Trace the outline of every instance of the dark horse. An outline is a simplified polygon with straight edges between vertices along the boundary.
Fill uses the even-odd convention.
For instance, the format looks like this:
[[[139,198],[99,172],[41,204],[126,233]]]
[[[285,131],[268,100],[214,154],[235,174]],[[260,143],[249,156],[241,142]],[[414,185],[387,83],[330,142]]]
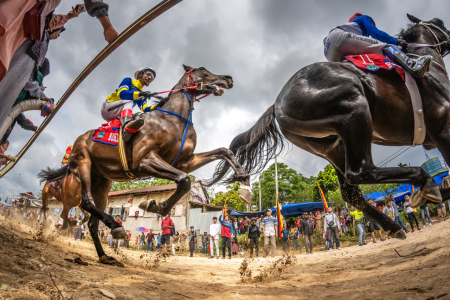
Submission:
[[[390,230],[396,238],[404,238],[405,234],[398,225],[365,201],[358,186],[360,184],[399,183],[420,186],[420,193],[414,196],[415,206],[430,201],[437,203],[449,198],[450,189],[439,189],[431,177],[420,167],[392,168],[379,168],[374,165],[371,152],[371,143],[393,146],[411,145],[414,137],[414,125],[412,104],[408,91],[400,76],[394,72],[383,70],[375,72],[364,72],[350,63],[337,63],[323,62],[306,66],[291,77],[278,96],[274,105],[270,107],[251,129],[234,138],[230,146],[239,162],[250,173],[260,172],[271,158],[282,150],[284,137],[300,148],[328,160],[336,168],[342,196],[345,201],[357,207],[382,225],[385,230]],[[433,55],[433,63],[429,72],[422,78],[416,79],[422,100],[427,133],[423,146],[427,149],[439,148],[448,164],[450,161],[450,83],[444,66],[443,55],[450,49],[447,42],[437,49],[433,47],[409,48],[411,55]],[[400,37],[410,43],[425,43],[431,45],[448,41],[448,31],[441,20],[437,19],[423,23],[417,18],[407,15],[414,24],[400,33]],[[226,176],[230,166],[225,163],[220,163],[212,180],[214,184]]]
[[[177,189],[169,199],[158,204],[154,200],[141,203],[139,207],[148,212],[154,212],[165,216],[184,194],[192,188],[188,174],[215,160],[224,160],[232,166],[237,175],[236,179],[244,187],[240,194],[244,200],[251,203],[251,194],[249,190],[249,175],[239,164],[230,150],[223,148],[204,153],[194,154],[196,143],[196,133],[193,126],[189,125],[187,132],[184,146],[175,163],[171,165],[180,150],[186,127],[186,120],[193,108],[193,102],[196,96],[204,94],[213,94],[219,97],[224,93],[224,89],[230,89],[233,85],[232,77],[225,75],[216,75],[203,68],[194,68],[183,66],[186,72],[173,89],[184,89],[170,94],[162,109],[182,116],[184,119],[172,114],[160,111],[153,111],[137,116],[145,121],[139,132],[133,136],[132,140],[125,145],[125,150],[132,174],[138,178],[150,176],[175,181]],[[92,141],[93,129],[77,138],[70,156],[68,166],[61,169],[42,171],[40,175],[41,179],[51,181],[63,178],[71,173],[80,179],[82,198],[81,207],[90,213],[89,228],[92,237],[98,254],[102,262],[114,262],[113,258],[106,257],[98,237],[98,228],[99,220],[110,228],[114,239],[125,237],[125,231],[123,227],[114,221],[113,217],[104,212],[107,204],[107,199],[111,186],[111,181],[129,181],[130,179],[123,169],[119,155],[118,147]],[[186,88],[198,85],[195,90]]]

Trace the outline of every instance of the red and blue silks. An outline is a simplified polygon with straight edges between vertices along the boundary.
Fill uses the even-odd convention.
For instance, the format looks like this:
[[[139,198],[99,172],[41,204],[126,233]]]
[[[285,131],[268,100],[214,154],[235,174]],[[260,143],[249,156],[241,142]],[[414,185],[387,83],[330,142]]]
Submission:
[[[51,98],[51,101],[47,101],[47,102],[41,109],[41,116],[46,117],[53,111],[54,107],[53,108],[54,100],[55,99]]]
[[[385,56],[374,54],[363,54],[361,55],[345,56],[343,61],[347,60],[351,62],[356,66],[361,69],[371,71],[376,71],[380,69],[380,68],[388,70],[396,69],[395,70],[402,78],[405,82],[405,77],[404,70],[399,66]]]
[[[102,124],[102,126],[95,130],[95,131],[92,137],[92,140],[98,142],[110,145],[117,146],[118,144],[120,125],[121,127],[121,121],[117,119],[104,124]]]

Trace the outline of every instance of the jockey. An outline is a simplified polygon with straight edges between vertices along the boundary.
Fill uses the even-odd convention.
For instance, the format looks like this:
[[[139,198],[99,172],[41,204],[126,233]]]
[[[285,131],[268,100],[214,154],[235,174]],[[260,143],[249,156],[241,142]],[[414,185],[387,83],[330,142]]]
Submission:
[[[416,59],[409,58],[406,54],[399,50],[395,45],[401,46],[403,50],[409,45],[403,40],[395,38],[377,28],[372,18],[366,15],[357,13],[350,18],[348,23],[339,26],[332,30],[324,40],[324,53],[328,61],[334,62],[338,62],[342,61],[343,57],[349,55],[372,54],[376,54],[385,56],[403,68],[403,69],[417,77],[422,77],[429,69],[432,62],[432,56],[428,55],[422,56]]]
[[[66,150],[66,151],[61,163],[61,168],[62,168],[68,164],[68,159],[73,148],[73,145],[70,145]]]
[[[134,133],[138,132],[139,128],[144,124],[144,119],[133,120],[132,108],[137,104],[141,111],[147,112],[155,108],[161,102],[157,99],[152,99],[151,104],[146,100],[157,95],[158,94],[142,90],[144,86],[148,86],[156,77],[156,73],[151,67],[143,67],[135,72],[134,75],[135,81],[131,78],[125,78],[114,92],[109,96],[107,98],[102,107],[101,113],[103,118],[108,122],[120,117],[123,129],[123,141],[129,141]]]

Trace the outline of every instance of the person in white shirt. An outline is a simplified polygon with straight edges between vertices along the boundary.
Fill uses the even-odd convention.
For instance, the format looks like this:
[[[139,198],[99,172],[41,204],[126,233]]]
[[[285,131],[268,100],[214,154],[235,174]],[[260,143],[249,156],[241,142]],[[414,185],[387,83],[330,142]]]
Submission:
[[[221,228],[220,224],[217,223],[217,217],[213,217],[213,224],[210,225],[210,257],[208,258],[212,258],[214,257],[213,252],[214,254],[214,245],[216,248],[217,259],[219,259],[219,235]]]
[[[414,228],[413,221],[415,221],[418,231],[422,229],[419,227],[419,224],[415,213],[414,208],[411,207],[411,202],[408,195],[405,196],[404,208],[408,216],[408,218],[411,228],[411,232],[414,232]]]
[[[332,251],[334,247],[334,240],[336,243],[336,249],[341,250],[340,246],[339,233],[341,229],[340,223],[338,218],[334,212],[332,207],[328,207],[328,213],[325,215],[324,220],[324,232],[326,232],[328,237],[329,246],[330,246],[329,250]]]

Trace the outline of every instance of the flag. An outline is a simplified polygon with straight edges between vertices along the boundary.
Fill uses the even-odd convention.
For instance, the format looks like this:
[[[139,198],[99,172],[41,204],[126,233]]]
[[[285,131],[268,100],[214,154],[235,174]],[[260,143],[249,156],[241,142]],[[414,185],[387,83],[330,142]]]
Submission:
[[[224,216],[228,215],[227,214],[227,210],[226,206],[227,198],[225,198],[224,204],[224,208],[225,212],[224,210]]]
[[[280,237],[282,236],[283,224],[281,213],[281,207],[278,200],[278,193],[277,195],[277,209],[276,209],[278,224],[278,236]]]
[[[324,205],[325,211],[326,213],[328,210],[328,206],[326,200],[326,199],[320,186],[318,182],[317,183],[319,191],[320,194]]]

